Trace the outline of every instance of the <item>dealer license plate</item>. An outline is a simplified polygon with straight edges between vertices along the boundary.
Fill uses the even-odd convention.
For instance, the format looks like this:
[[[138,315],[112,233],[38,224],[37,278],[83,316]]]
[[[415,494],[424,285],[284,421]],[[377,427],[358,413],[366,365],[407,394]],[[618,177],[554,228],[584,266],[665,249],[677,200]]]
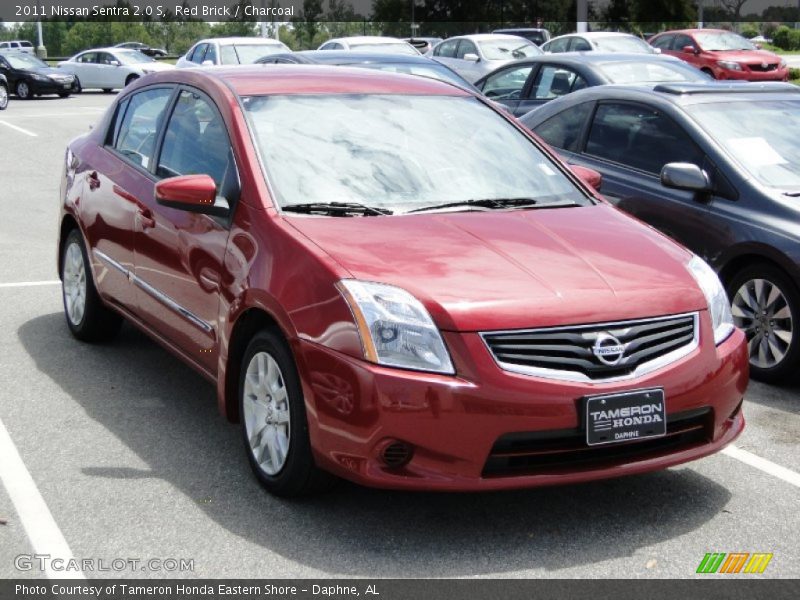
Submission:
[[[586,414],[586,441],[588,445],[598,445],[647,439],[666,435],[666,420],[664,390],[657,388],[613,394],[590,396],[585,399]]]

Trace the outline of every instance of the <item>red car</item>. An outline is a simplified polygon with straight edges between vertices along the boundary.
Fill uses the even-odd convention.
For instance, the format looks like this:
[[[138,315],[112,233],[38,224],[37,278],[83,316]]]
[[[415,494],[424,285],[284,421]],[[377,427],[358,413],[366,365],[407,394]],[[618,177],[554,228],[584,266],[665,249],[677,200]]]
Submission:
[[[723,30],[705,29],[688,29],[664,32],[649,39],[649,43],[663,52],[679,58],[700,69],[715,78],[723,80],[727,79],[757,81],[788,81],[789,71],[786,61],[776,54],[763,50],[738,34]]]
[[[67,324],[77,339],[96,342],[114,336],[124,317],[215,383],[221,413],[240,424],[247,456],[258,480],[274,494],[293,495],[321,488],[335,475],[374,487],[435,490],[487,490],[587,481],[660,469],[714,453],[737,437],[744,427],[741,405],[749,377],[745,335],[733,326],[724,289],[708,265],[659,233],[610,206],[514,119],[471,92],[439,81],[360,69],[280,65],[272,67],[174,71],[148,75],[122,92],[95,129],[72,142],[66,152],[58,249]]]

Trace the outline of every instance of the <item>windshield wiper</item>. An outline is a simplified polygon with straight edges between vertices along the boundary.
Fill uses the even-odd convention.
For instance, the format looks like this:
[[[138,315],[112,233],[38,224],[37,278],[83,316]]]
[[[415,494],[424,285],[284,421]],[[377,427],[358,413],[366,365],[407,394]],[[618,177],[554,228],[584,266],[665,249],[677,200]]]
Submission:
[[[356,214],[365,215],[390,215],[394,212],[388,209],[380,208],[352,202],[312,202],[307,203],[282,206],[283,211],[302,213],[308,214],[313,213],[318,213],[327,214],[333,216],[347,216]]]
[[[788,192],[784,192],[783,195],[790,197],[800,197],[800,191],[792,191]]]
[[[405,214],[432,211],[448,208],[465,206],[466,207],[474,206],[492,209],[499,209],[511,207],[520,208],[527,208],[537,206],[541,208],[550,208],[572,206],[580,206],[573,201],[567,200],[542,203],[535,199],[524,197],[518,197],[516,198],[498,198],[474,199],[454,202],[423,207],[406,211]]]

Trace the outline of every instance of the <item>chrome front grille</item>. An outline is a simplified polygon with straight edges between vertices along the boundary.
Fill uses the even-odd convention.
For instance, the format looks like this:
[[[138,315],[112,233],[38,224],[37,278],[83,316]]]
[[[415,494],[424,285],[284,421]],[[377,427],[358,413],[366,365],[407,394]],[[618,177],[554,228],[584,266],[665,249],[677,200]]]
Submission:
[[[687,355],[698,346],[698,313],[686,314],[630,321],[529,330],[519,330],[480,333],[483,339],[500,367],[509,371],[535,376],[572,381],[603,381],[638,377],[667,365]]]

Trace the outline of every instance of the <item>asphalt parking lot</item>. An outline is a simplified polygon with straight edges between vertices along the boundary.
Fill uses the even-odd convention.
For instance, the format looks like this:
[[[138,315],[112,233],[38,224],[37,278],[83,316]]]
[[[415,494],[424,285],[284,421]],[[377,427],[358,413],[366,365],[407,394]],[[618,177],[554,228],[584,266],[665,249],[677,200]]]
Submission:
[[[735,577],[800,577],[800,386],[776,387],[752,383],[744,404],[748,427],[733,449],[695,463],[657,473],[577,486],[492,494],[416,494],[379,491],[343,484],[329,494],[300,501],[279,500],[264,493],[249,472],[237,429],[217,414],[213,386],[129,325],[111,345],[89,346],[72,340],[63,319],[55,262],[59,179],[66,142],[98,120],[113,95],[87,94],[67,99],[12,100],[8,110],[0,114],[0,177],[4,214],[0,222],[0,460],[4,486],[0,490],[0,574],[3,578],[45,576],[38,568],[18,571],[14,558],[43,550],[111,565],[114,559],[192,561],[192,571],[126,569],[84,572],[87,577],[484,577],[647,578],[692,577],[707,552],[761,552],[774,554],[764,574]],[[22,460],[11,459],[14,447]]]

